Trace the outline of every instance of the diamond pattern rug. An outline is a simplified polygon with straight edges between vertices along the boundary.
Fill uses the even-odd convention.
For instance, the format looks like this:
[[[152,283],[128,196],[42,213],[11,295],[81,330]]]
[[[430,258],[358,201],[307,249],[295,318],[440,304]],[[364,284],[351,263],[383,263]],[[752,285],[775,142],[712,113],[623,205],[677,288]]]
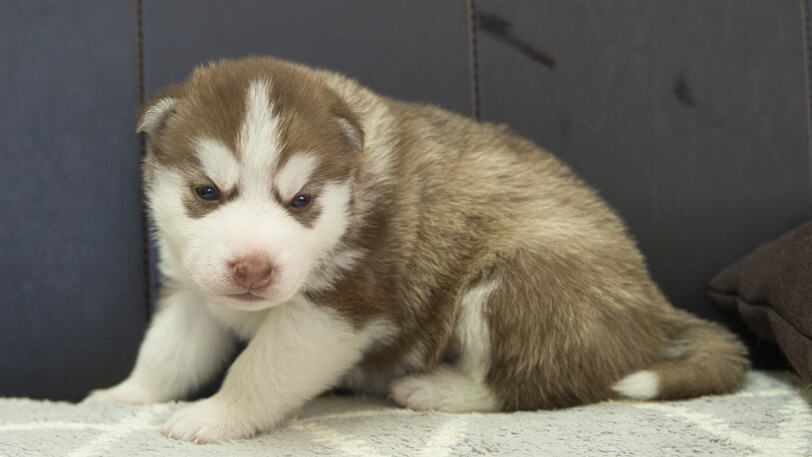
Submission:
[[[788,372],[752,372],[741,392],[731,395],[661,403],[615,401],[555,411],[479,414],[418,413],[400,409],[384,400],[326,395],[313,401],[278,429],[255,438],[220,444],[198,445],[166,439],[157,430],[180,403],[141,406],[119,405],[84,405],[15,398],[0,399],[0,457],[35,456],[67,456],[71,457],[217,455],[242,456],[520,456],[719,456],[812,457],[812,387]]]

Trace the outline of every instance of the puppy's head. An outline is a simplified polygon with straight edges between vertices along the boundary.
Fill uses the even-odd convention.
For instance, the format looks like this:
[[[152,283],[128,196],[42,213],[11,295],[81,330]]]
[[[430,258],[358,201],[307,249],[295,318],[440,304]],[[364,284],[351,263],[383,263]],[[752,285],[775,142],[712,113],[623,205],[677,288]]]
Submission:
[[[257,310],[283,303],[307,285],[313,268],[330,256],[347,229],[352,202],[352,185],[364,139],[357,120],[337,94],[330,90],[315,71],[269,59],[255,59],[232,62],[222,62],[198,69],[185,83],[165,90],[145,107],[138,130],[150,134],[150,150],[145,161],[144,175],[147,199],[155,222],[162,251],[180,270],[180,280],[189,279],[199,290],[216,301],[238,309]]]

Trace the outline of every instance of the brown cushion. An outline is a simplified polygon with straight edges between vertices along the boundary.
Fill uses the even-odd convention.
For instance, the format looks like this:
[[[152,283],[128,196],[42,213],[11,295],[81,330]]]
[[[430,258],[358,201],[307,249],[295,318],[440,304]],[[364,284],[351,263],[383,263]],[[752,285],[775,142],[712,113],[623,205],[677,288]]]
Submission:
[[[712,279],[708,287],[709,296],[723,312],[737,315],[760,338],[776,343],[796,370],[808,381],[812,382],[812,220],[789,233],[760,247],[752,253],[723,270]]]

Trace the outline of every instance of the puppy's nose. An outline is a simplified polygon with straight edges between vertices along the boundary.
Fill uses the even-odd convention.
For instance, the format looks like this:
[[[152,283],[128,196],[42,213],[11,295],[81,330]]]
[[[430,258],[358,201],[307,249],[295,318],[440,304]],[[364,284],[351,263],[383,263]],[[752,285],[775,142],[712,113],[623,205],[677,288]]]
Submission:
[[[274,268],[270,261],[264,258],[248,257],[231,263],[232,269],[232,279],[237,286],[245,287],[253,291],[260,291],[265,289],[271,284],[274,272]]]

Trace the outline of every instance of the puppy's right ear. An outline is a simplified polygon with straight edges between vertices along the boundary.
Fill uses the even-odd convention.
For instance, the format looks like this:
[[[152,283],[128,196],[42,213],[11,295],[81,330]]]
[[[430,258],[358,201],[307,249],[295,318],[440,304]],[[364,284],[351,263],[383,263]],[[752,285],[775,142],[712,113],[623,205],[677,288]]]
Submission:
[[[137,128],[137,133],[147,133],[151,135],[158,131],[165,123],[168,118],[175,110],[176,106],[181,94],[179,88],[175,87],[170,87],[160,93],[145,106],[140,117]]]

